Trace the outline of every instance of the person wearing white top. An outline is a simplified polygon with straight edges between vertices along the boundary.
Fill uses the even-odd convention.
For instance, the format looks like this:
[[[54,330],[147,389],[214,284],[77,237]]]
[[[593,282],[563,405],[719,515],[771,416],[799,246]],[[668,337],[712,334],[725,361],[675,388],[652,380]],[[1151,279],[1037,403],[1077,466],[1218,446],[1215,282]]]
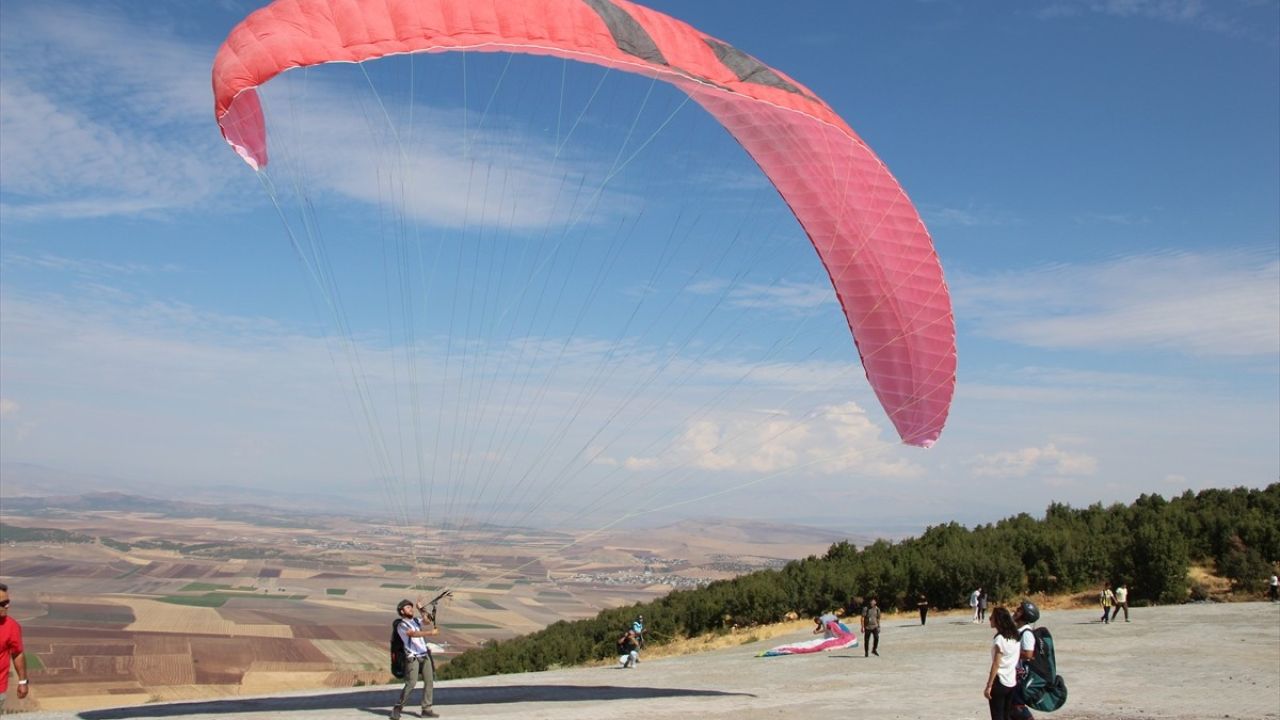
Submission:
[[[440,717],[432,708],[433,699],[434,663],[425,638],[440,633],[433,618],[426,614],[422,603],[416,604],[419,617],[415,617],[415,604],[407,599],[398,603],[397,610],[400,617],[397,623],[397,631],[405,649],[405,683],[396,704],[391,713],[391,720],[399,720],[402,710],[420,677],[423,682],[423,693],[421,707],[421,717],[428,718]],[[424,627],[430,623],[430,630]]]
[[[991,663],[984,693],[984,697],[988,699],[991,720],[1008,720],[1015,716],[1011,714],[1017,690],[1017,668],[1021,652],[1021,645],[1018,632],[1011,614],[1004,606],[995,607],[990,616],[989,624],[996,632],[992,640]]]
[[[1122,583],[1114,590],[1115,604],[1111,618],[1114,621],[1123,608],[1125,618],[1125,622],[1129,622],[1129,610],[1127,598],[1128,591],[1126,583]]]

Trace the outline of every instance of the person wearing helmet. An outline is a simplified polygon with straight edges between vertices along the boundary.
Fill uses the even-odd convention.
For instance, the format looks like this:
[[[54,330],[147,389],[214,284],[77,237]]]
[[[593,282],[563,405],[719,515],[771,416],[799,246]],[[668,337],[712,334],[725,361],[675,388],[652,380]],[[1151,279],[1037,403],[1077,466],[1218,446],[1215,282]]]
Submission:
[[[1025,599],[1018,605],[1014,613],[1014,621],[1018,626],[1017,630],[1020,638],[1020,660],[1017,670],[1018,688],[1011,700],[1009,715],[1013,720],[1033,720],[1033,716],[1026,706],[1020,690],[1023,679],[1027,671],[1025,664],[1034,658],[1036,647],[1036,639],[1033,626],[1040,619],[1040,612],[1037,606],[1029,600]]]

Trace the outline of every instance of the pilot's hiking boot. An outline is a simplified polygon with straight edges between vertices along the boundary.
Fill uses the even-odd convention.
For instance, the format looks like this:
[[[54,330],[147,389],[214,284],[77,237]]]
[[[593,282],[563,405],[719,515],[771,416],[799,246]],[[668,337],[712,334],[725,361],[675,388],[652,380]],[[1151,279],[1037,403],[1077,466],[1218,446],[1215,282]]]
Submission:
[[[438,718],[441,716],[430,708],[422,709],[421,717],[426,718]]]

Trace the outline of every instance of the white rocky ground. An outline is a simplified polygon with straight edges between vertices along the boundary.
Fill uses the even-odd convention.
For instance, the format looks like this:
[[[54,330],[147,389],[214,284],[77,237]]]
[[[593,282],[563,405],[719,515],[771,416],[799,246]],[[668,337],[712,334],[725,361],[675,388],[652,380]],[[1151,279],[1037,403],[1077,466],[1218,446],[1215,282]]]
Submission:
[[[635,669],[583,668],[440,683],[436,690],[437,712],[449,719],[676,720],[758,718],[888,718],[962,720],[988,717],[981,693],[987,668],[990,631],[957,615],[935,617],[923,628],[910,615],[889,616],[882,633],[880,657],[864,658],[862,648],[823,655],[759,658],[753,655],[769,646],[806,637],[802,634],[691,656],[649,660]],[[1048,611],[1041,622],[1052,629],[1058,646],[1059,669],[1069,683],[1068,706],[1048,717],[1064,720],[1139,719],[1280,718],[1280,605],[1267,603],[1193,605],[1133,610],[1131,623],[1099,624],[1094,611]],[[385,687],[210,702],[160,705],[68,713],[33,713],[27,719],[221,718],[330,720],[387,716],[396,689]]]

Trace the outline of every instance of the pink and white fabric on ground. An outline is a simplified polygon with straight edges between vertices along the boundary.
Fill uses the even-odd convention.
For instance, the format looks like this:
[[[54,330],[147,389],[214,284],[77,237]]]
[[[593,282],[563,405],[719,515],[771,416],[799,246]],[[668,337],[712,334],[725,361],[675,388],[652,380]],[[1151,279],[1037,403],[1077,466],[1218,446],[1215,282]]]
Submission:
[[[784,655],[806,654],[857,647],[859,643],[858,637],[845,626],[837,621],[833,621],[826,624],[824,637],[806,641],[776,647],[759,654],[758,657],[770,657]]]

